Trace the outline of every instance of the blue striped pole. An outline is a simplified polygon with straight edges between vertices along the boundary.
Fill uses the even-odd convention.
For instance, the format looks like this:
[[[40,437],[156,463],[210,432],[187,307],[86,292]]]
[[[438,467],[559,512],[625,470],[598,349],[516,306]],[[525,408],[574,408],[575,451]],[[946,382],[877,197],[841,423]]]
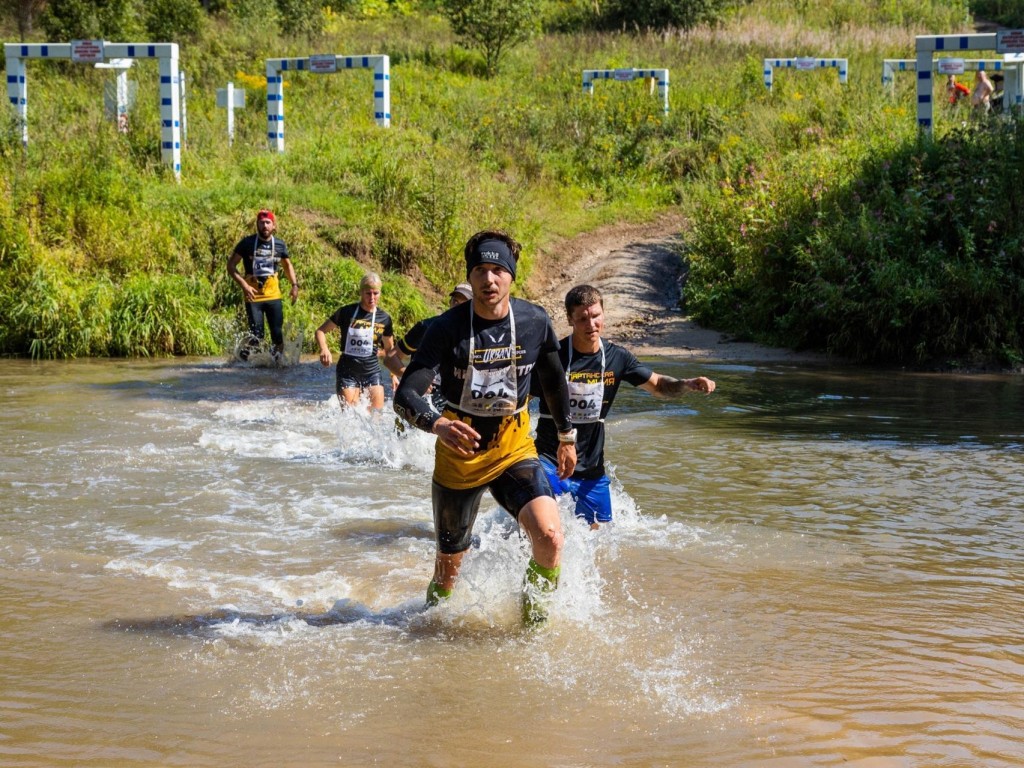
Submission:
[[[985,33],[981,34],[916,36],[915,41],[917,81],[917,120],[919,128],[929,134],[932,133],[934,108],[932,67],[933,53],[937,52],[975,50],[996,50],[996,33]]]

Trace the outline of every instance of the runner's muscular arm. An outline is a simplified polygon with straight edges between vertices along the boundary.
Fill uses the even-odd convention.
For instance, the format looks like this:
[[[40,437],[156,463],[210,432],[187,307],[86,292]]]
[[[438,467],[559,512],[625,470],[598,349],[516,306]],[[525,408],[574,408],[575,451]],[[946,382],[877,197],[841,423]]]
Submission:
[[[547,405],[558,432],[565,432],[572,429],[569,407],[569,394],[564,369],[556,351],[551,351],[539,357],[535,369]],[[573,474],[577,460],[575,444],[564,443],[560,442],[556,454],[558,462],[558,474],[563,480]]]
[[[434,380],[434,370],[418,363],[414,359],[406,369],[394,397],[394,409],[400,416],[419,429],[434,434],[451,449],[464,456],[471,456],[479,447],[480,434],[466,423],[438,415],[424,396]]]
[[[714,391],[716,387],[715,382],[705,377],[699,377],[688,379],[677,379],[654,372],[650,379],[639,387],[657,396],[664,397],[676,397],[682,395],[688,390],[710,393]]]
[[[229,277],[241,287],[246,298],[251,300],[255,294],[255,289],[246,282],[243,275],[237,271],[237,267],[243,256],[236,251],[232,253],[227,262],[227,270]]]

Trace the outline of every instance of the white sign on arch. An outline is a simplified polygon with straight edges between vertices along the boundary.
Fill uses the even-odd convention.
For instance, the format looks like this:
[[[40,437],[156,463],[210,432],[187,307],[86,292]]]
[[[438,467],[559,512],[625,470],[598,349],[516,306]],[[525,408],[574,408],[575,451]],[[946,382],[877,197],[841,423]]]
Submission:
[[[96,63],[109,63],[122,59],[157,59],[159,66],[159,86],[161,123],[161,157],[164,163],[172,168],[176,178],[180,178],[181,166],[181,123],[178,56],[178,45],[174,43],[114,43],[102,41],[76,41],[69,43],[3,44],[7,67],[7,90],[10,103],[14,106],[20,123],[23,145],[28,146],[27,59],[60,59]]]
[[[389,57],[385,55],[348,55],[323,54],[299,58],[267,59],[266,64],[267,92],[267,131],[270,148],[280,152],[284,152],[284,90],[283,73],[287,71],[305,71],[321,74],[332,74],[342,69],[368,68],[373,70],[374,82],[373,96],[375,121],[381,127],[390,127],[390,88]]]

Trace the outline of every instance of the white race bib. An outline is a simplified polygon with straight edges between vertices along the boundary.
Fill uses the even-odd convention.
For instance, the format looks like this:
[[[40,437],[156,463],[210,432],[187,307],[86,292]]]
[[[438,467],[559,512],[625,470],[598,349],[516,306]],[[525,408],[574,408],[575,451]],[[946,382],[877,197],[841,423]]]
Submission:
[[[604,392],[604,376],[606,368],[606,359],[603,341],[599,341],[601,356],[601,367],[599,379],[592,383],[581,381],[570,381],[573,348],[570,337],[566,370],[566,379],[569,391],[570,409],[570,417],[573,423],[591,423],[600,421]]]
[[[604,388],[603,378],[595,383],[579,382],[569,382],[568,386],[569,392],[570,418],[574,424],[596,422],[600,420],[603,402]]]
[[[467,384],[464,388],[460,409],[466,412],[482,416],[506,416],[516,413],[518,398],[517,383],[514,366],[490,370],[480,370],[470,366],[467,372]]]
[[[518,410],[518,374],[515,357],[516,353],[516,333],[514,315],[510,305],[509,309],[510,343],[508,350],[509,365],[501,368],[482,370],[475,368],[473,364],[475,356],[475,338],[473,330],[473,311],[470,312],[469,358],[463,388],[458,406],[459,410],[472,415],[490,417],[514,415]]]
[[[345,355],[362,358],[374,356],[374,339],[376,308],[372,311],[369,327],[354,328],[355,319],[359,312],[359,306],[354,311],[346,334]]]
[[[254,248],[252,258],[252,273],[254,277],[263,278],[273,276],[276,272],[278,260],[275,256],[275,241],[272,235],[269,245],[257,238]]]

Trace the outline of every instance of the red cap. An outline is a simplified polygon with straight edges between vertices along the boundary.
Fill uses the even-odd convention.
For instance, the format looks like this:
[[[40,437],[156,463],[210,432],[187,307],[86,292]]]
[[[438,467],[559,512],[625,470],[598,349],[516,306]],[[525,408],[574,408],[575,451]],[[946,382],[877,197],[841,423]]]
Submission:
[[[273,212],[267,209],[261,209],[257,214],[256,221],[258,222],[263,219],[268,219],[276,225],[276,220]]]

